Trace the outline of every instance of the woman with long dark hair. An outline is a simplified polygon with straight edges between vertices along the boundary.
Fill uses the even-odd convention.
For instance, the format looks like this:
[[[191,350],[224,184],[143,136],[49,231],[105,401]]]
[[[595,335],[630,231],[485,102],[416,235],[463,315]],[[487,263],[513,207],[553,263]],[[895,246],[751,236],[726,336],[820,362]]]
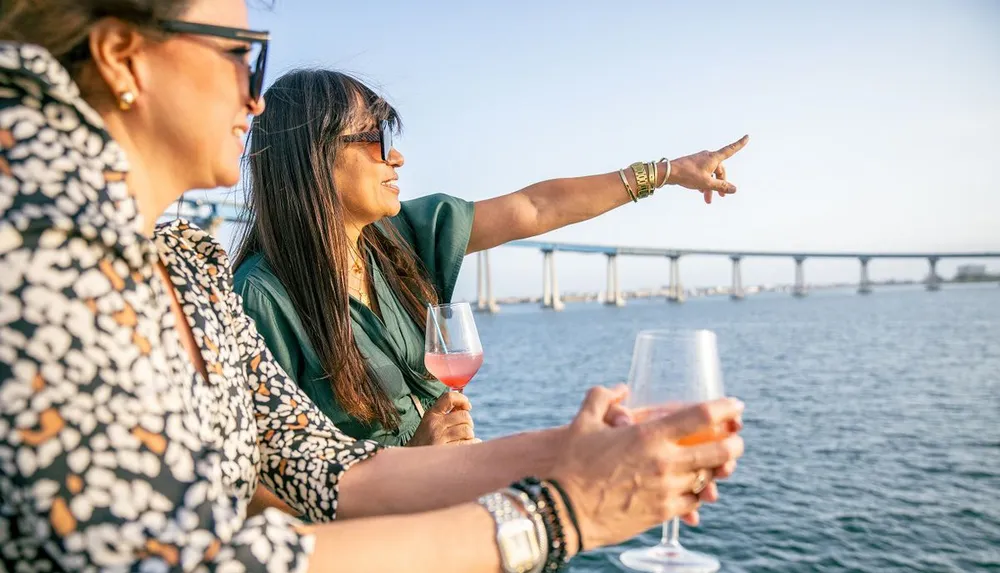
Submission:
[[[397,111],[363,82],[337,71],[306,69],[287,73],[267,91],[268,108],[253,121],[248,159],[248,224],[237,249],[235,279],[245,307],[285,370],[341,429],[353,436],[392,445],[422,445],[473,440],[469,401],[430,376],[423,365],[423,332],[427,303],[450,302],[463,257],[516,239],[533,236],[588,219],[649,195],[666,184],[701,190],[706,201],[735,192],[722,163],[745,145],[747,137],[717,151],[706,151],[668,161],[640,162],[614,173],[539,182],[517,192],[474,203],[442,194],[401,202],[396,172],[404,163],[403,155],[391,144],[401,125]]]
[[[214,238],[183,220],[156,227],[155,221],[187,190],[236,185],[248,117],[262,112],[261,88],[270,35],[247,29],[247,9],[241,0],[1,0],[0,5],[0,571],[353,571],[476,572],[557,570],[577,551],[619,542],[675,515],[693,515],[700,503],[718,499],[714,479],[731,473],[743,447],[739,436],[696,447],[679,446],[678,438],[713,425],[738,430],[741,405],[731,399],[706,403],[642,425],[608,427],[623,392],[593,389],[571,425],[464,447],[388,448],[343,434],[284,373],[241,308],[225,251]],[[275,509],[248,516],[248,501],[262,483],[315,526]]]

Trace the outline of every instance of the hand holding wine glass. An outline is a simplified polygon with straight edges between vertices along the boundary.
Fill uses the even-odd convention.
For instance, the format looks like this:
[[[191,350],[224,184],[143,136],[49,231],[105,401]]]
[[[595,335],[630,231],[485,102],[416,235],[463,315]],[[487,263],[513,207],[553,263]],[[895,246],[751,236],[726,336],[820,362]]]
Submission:
[[[721,371],[715,334],[707,330],[690,331],[643,331],[637,336],[629,378],[630,395],[627,404],[648,418],[666,416],[687,406],[721,398],[723,394]],[[716,558],[685,549],[679,542],[679,521],[676,517],[664,526],[660,544],[653,547],[625,551],[620,560],[627,566],[636,570],[662,573],[699,572],[712,573],[722,566]],[[678,437],[676,444],[683,448],[694,447],[723,440],[730,434],[732,429],[724,425],[707,425],[692,433]],[[713,488],[714,472],[698,472],[691,492],[698,496],[707,488]],[[725,474],[726,468],[719,468]]]
[[[426,410],[412,438],[408,441],[407,446],[427,446],[434,445],[475,443],[480,441],[475,436],[473,420],[471,414],[471,404],[466,396],[459,392],[445,392],[437,401]]]
[[[606,420],[628,391],[623,385],[616,389],[596,388],[590,391],[579,412],[567,429],[567,438],[551,473],[565,488],[573,502],[582,533],[584,550],[620,543],[666,520],[693,513],[701,504],[716,502],[714,486],[710,484],[699,494],[692,493],[700,477],[727,467],[730,473],[743,451],[743,442],[738,433],[743,406],[738,400],[723,398],[684,407],[664,416],[649,416],[627,425],[611,426]],[[717,427],[727,429],[727,437],[719,441],[693,446],[679,446],[678,440]]]

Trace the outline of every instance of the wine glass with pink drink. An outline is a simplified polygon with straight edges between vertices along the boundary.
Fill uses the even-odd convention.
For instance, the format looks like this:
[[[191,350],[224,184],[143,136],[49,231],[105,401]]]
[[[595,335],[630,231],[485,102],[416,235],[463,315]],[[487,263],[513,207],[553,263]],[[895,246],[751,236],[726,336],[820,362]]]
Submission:
[[[461,392],[482,366],[483,358],[483,351],[470,304],[466,302],[434,305],[428,305],[425,335],[425,365],[428,371],[444,384],[453,390]]]

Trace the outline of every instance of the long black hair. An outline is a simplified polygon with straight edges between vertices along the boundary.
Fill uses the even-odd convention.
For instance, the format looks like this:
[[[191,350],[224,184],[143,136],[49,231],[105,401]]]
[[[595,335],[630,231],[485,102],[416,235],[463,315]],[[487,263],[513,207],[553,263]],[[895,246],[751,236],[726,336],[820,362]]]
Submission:
[[[376,421],[389,429],[398,429],[399,419],[395,406],[368,367],[353,339],[348,288],[349,247],[345,227],[345,207],[333,181],[334,158],[343,144],[339,138],[352,126],[374,127],[386,119],[397,132],[402,127],[396,110],[359,80],[341,72],[301,68],[279,78],[265,93],[266,110],[253,121],[247,158],[247,226],[238,243],[236,267],[255,253],[261,253],[286,289],[331,382],[338,402],[350,416],[368,423]],[[436,302],[436,294],[417,256],[391,223],[365,226],[359,240],[360,253],[372,253],[379,268],[412,319],[422,326],[427,304]]]

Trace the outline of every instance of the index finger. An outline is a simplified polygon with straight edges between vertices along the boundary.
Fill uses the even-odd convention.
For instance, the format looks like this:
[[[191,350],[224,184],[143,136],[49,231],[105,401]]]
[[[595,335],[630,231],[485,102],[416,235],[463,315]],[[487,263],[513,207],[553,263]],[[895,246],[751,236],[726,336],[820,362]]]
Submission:
[[[604,420],[609,410],[616,405],[621,403],[628,394],[628,387],[622,383],[612,388],[596,387],[591,388],[587,393],[583,403],[581,406],[577,418],[585,414],[599,419]]]
[[[604,424],[614,427],[627,426],[632,424],[634,418],[631,410],[619,403],[613,403],[605,414],[604,419]]]
[[[716,154],[721,156],[721,161],[730,158],[743,148],[747,143],[749,139],[749,135],[744,135],[742,138],[718,150]]]
[[[452,411],[460,410],[471,411],[471,402],[465,394],[460,392],[449,392],[452,396],[451,404],[452,406]]]
[[[457,410],[471,410],[471,403],[466,395],[462,393],[454,391],[447,391],[439,397],[438,401],[434,404],[433,408],[442,412],[447,412]]]
[[[672,414],[651,422],[662,434],[665,439],[676,440],[696,433],[700,431],[713,429],[739,417],[742,413],[745,406],[741,401],[731,398],[721,398],[684,408]]]

